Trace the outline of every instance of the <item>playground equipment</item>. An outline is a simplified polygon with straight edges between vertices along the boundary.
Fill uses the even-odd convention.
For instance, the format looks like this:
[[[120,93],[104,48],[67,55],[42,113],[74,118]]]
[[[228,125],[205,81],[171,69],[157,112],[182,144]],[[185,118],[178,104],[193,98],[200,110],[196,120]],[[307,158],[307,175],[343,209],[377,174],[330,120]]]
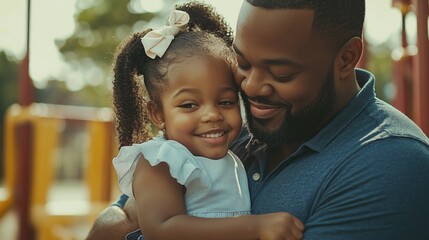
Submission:
[[[393,104],[417,123],[428,136],[429,134],[429,109],[427,105],[429,102],[429,96],[427,92],[429,89],[429,68],[427,67],[429,63],[429,50],[428,27],[429,5],[428,0],[393,0],[392,5],[400,10],[402,15],[402,27],[401,38],[402,46],[394,51],[398,54],[394,54],[394,75],[397,92]],[[417,42],[416,46],[409,46],[408,39],[405,21],[407,16],[411,13],[415,13],[417,21]]]
[[[28,71],[29,60],[28,51],[21,65],[19,104],[10,106],[6,116],[5,133],[4,189],[0,189],[0,217],[14,205],[17,209],[19,222],[18,227],[18,240],[24,240],[41,239],[45,240],[58,239],[73,239],[65,229],[74,224],[91,223],[95,216],[111,199],[112,186],[116,186],[111,167],[111,160],[117,150],[110,111],[106,109],[54,105],[33,103],[33,87]],[[429,6],[428,0],[392,0],[392,4],[401,10],[403,22],[401,55],[394,60],[395,68],[394,76],[397,93],[393,105],[413,119],[429,136],[429,108],[426,106],[429,102],[429,67],[429,53],[428,26]],[[54,203],[49,201],[50,188],[54,182],[54,173],[52,161],[54,152],[58,147],[62,126],[70,122],[84,125],[89,139],[89,147],[85,181],[88,196],[86,203],[79,205],[66,204]],[[408,45],[405,24],[405,17],[412,12],[417,15],[417,44],[413,47]],[[30,0],[28,0],[28,27],[30,16]],[[27,51],[29,48],[29,31],[27,26]]]
[[[33,146],[31,152],[32,167],[31,171],[29,211],[30,224],[35,230],[36,239],[44,240],[65,239],[83,239],[85,236],[74,236],[78,231],[67,230],[73,228],[80,228],[86,233],[96,216],[111,200],[111,194],[114,178],[111,160],[116,153],[117,147],[115,141],[111,110],[106,108],[96,108],[54,105],[34,103],[25,108],[17,104],[10,106],[6,114],[4,142],[5,146],[5,181],[3,193],[0,199],[0,216],[11,208],[16,199],[14,192],[17,187],[17,177],[20,172],[18,167],[20,151],[20,140],[16,131],[23,125],[29,124],[31,129],[31,141]],[[86,165],[83,184],[86,191],[81,191],[77,194],[86,195],[86,200],[74,201],[50,201],[48,196],[52,194],[52,189],[55,184],[55,158],[62,157],[57,155],[65,124],[82,125],[89,141],[88,151],[83,151],[86,159]],[[85,195],[80,197],[85,199]]]

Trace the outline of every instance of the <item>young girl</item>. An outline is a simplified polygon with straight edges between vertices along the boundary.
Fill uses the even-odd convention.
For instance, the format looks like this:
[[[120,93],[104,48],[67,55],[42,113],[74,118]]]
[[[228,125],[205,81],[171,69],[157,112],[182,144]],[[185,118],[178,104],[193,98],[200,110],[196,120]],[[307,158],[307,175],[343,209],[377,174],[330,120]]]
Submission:
[[[199,239],[301,239],[303,226],[299,220],[287,213],[276,213],[261,215],[250,215],[250,201],[245,171],[241,162],[228,148],[238,135],[241,128],[241,120],[238,93],[233,77],[233,69],[235,65],[235,57],[230,47],[232,43],[232,34],[225,22],[210,6],[195,1],[178,7],[171,14],[167,26],[134,34],[119,50],[114,69],[114,101],[119,139],[122,148],[113,163],[118,174],[121,191],[127,195],[135,198],[140,227],[145,239]],[[159,137],[151,138],[149,124],[149,117],[154,126],[163,132]],[[148,100],[144,98],[144,90],[149,96]]]

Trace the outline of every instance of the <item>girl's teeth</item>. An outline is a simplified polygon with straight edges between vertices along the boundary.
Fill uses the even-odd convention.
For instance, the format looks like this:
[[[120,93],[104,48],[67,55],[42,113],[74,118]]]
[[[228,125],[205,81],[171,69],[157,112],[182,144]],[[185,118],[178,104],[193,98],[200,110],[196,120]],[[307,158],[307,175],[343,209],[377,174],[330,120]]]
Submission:
[[[223,133],[214,133],[210,134],[203,134],[202,137],[209,138],[214,138],[219,137],[223,135]]]

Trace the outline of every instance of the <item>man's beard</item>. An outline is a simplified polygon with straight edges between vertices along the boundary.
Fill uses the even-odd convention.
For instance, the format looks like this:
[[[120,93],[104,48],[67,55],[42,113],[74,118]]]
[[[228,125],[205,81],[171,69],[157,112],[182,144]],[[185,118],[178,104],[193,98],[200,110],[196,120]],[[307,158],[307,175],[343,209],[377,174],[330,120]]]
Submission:
[[[246,112],[246,118],[249,130],[256,139],[267,144],[269,148],[282,146],[284,144],[294,143],[307,140],[317,132],[321,126],[321,123],[330,112],[332,110],[336,96],[335,92],[333,74],[333,69],[327,75],[325,82],[320,91],[316,99],[310,104],[294,114],[291,113],[290,108],[286,112],[283,123],[281,125],[278,129],[273,130],[267,127],[269,120],[259,119],[252,117],[249,104],[245,95],[243,99]]]

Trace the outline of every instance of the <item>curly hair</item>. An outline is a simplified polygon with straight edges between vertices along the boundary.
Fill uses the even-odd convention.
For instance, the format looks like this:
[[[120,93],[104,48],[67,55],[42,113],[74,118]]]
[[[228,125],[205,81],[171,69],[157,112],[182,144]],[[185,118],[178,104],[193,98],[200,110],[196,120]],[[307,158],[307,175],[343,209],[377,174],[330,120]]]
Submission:
[[[235,67],[235,58],[231,47],[233,39],[233,32],[222,16],[217,13],[211,5],[199,2],[190,2],[180,5],[176,5],[175,9],[187,12],[191,18],[187,30],[176,35],[163,57],[152,59],[146,56],[141,40],[151,29],[136,33],[122,43],[118,48],[113,70],[114,74],[113,87],[113,104],[115,112],[116,127],[119,143],[122,146],[145,141],[152,137],[147,107],[148,100],[153,101],[157,106],[161,106],[160,101],[160,95],[168,84],[167,74],[170,65],[194,56],[213,56],[224,60],[231,69]]]

